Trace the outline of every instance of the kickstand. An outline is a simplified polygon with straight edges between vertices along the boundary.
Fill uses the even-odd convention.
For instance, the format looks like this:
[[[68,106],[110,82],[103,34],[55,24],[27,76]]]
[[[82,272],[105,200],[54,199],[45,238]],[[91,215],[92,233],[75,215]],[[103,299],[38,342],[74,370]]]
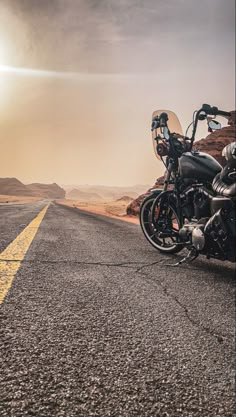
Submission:
[[[184,263],[190,263],[194,261],[198,256],[199,254],[196,250],[195,248],[190,251],[189,252],[186,257],[185,257],[181,260],[178,262],[174,264],[166,264],[169,266],[178,266],[183,264]]]

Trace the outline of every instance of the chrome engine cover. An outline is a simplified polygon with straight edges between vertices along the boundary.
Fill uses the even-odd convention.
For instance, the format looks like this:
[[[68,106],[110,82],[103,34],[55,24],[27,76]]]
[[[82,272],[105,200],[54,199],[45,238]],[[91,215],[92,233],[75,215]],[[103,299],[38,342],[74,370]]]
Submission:
[[[200,227],[195,227],[192,233],[192,243],[195,248],[197,251],[201,251],[204,249],[205,243],[205,238],[203,229]]]

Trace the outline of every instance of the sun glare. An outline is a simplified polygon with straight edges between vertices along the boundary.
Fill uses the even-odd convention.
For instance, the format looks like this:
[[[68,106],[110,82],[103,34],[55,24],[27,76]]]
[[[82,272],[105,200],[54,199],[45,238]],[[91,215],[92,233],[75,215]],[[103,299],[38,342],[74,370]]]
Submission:
[[[0,67],[4,65],[5,63],[6,65],[6,49],[4,45],[0,42]]]
[[[3,73],[5,72],[4,69],[7,62],[7,49],[5,45],[1,42],[0,43],[0,111],[2,114],[2,110],[5,108],[6,102],[7,92],[9,85],[8,81],[5,74]]]

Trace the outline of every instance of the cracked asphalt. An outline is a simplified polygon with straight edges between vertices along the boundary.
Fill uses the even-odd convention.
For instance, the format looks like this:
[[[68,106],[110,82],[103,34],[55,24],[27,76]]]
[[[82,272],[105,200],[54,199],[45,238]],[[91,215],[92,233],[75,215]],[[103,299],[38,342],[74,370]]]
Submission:
[[[150,246],[143,236],[139,226],[103,216],[67,208],[52,203],[49,208],[18,272],[9,293],[0,309],[0,362],[0,417],[55,417],[235,417],[235,269],[233,264],[198,259],[194,263],[177,267],[169,265],[181,259],[183,255],[171,256],[162,255]],[[0,252],[4,249],[37,214],[46,203],[0,206]]]

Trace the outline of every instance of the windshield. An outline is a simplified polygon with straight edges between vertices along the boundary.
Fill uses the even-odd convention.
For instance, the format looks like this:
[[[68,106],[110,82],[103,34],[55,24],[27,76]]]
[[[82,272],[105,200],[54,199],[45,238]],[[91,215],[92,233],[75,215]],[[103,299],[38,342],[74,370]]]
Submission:
[[[171,133],[176,133],[182,135],[183,135],[183,133],[181,125],[177,116],[174,112],[167,110],[157,110],[153,112],[152,117],[152,122],[155,117],[159,116],[163,113],[167,113],[168,117],[167,125],[170,132]],[[163,139],[165,139],[163,133],[163,128],[159,128],[157,129],[152,131],[152,138],[155,154],[158,159],[160,159],[160,157],[157,152],[156,150],[157,144],[156,137],[159,136],[158,141],[158,143],[162,142]]]

